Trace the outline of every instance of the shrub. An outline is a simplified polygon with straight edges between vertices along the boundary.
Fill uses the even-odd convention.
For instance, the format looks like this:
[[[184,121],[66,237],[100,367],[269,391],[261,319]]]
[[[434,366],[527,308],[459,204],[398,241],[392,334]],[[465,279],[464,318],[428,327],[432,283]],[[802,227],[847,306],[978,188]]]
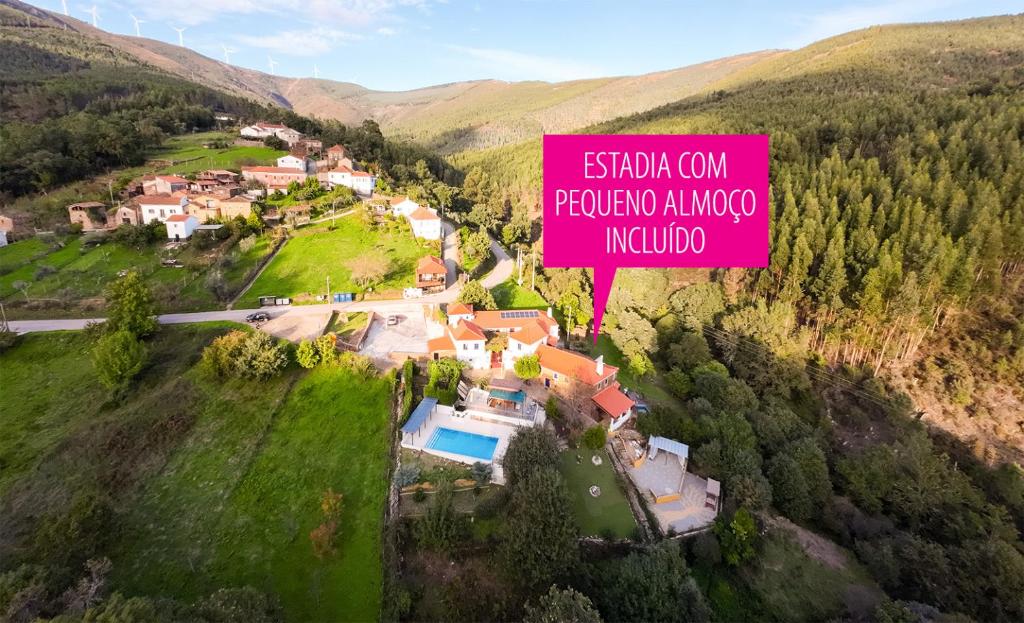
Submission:
[[[102,336],[93,348],[93,360],[100,382],[113,393],[117,394],[126,389],[131,380],[142,370],[148,358],[148,348],[130,332],[124,329]]]
[[[308,340],[302,340],[296,350],[296,360],[299,365],[306,369],[310,369],[316,366],[320,360],[319,354],[313,343]]]
[[[281,372],[288,362],[288,358],[284,348],[269,335],[261,331],[255,331],[251,333],[236,330],[217,338],[203,350],[202,366],[218,377],[234,377],[260,379],[267,379]]]
[[[529,380],[538,377],[541,373],[541,368],[538,355],[528,355],[516,359],[514,363],[514,371],[518,377],[525,380]]]
[[[512,437],[502,461],[502,466],[508,486],[513,487],[535,470],[549,469],[557,469],[559,462],[557,441],[552,433],[543,428],[519,428]]]
[[[736,566],[753,557],[754,553],[754,546],[757,536],[757,531],[753,516],[745,508],[740,508],[733,516],[732,520],[727,523],[724,517],[720,517],[715,521],[714,532],[719,539],[722,555],[725,561],[732,566]]]
[[[561,421],[563,416],[558,400],[553,394],[550,393],[545,403],[545,412],[547,418],[556,421]]]
[[[410,464],[403,464],[396,470],[395,477],[395,483],[400,488],[404,488],[414,484],[419,481],[421,471],[418,465]]]
[[[492,475],[492,468],[490,464],[486,464],[478,461],[471,466],[470,470],[473,480],[479,485],[484,485],[489,483]]]
[[[108,305],[106,326],[109,331],[125,330],[137,337],[145,337],[155,332],[157,328],[156,313],[151,294],[138,272],[130,271],[123,277],[111,283],[104,294]]]
[[[442,482],[434,496],[426,515],[416,523],[416,537],[421,548],[444,552],[450,552],[462,536],[465,530],[465,520],[455,512],[451,483]]]
[[[602,619],[589,598],[571,588],[560,589],[556,586],[552,585],[547,593],[540,597],[536,606],[529,604],[525,606],[526,613],[523,623],[601,623]]]
[[[457,300],[462,303],[472,305],[478,310],[493,310],[497,309],[497,305],[490,291],[485,288],[479,281],[472,280],[465,283],[459,295]]]
[[[590,449],[595,450],[601,449],[605,444],[607,436],[607,429],[601,425],[597,425],[587,429],[583,434],[582,438],[582,442],[584,446]]]

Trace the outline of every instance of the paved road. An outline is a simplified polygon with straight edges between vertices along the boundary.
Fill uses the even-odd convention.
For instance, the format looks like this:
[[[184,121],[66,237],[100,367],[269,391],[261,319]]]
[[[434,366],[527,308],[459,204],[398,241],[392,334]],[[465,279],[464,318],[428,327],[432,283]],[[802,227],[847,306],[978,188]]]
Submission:
[[[449,278],[449,286],[444,292],[415,299],[368,300],[356,302],[272,307],[262,309],[276,319],[284,315],[317,315],[336,311],[376,311],[381,313],[410,311],[425,304],[440,304],[455,301],[462,287],[454,278]],[[243,322],[246,316],[254,311],[253,309],[223,310],[159,315],[157,320],[162,324],[178,324],[217,321]],[[82,330],[89,322],[102,322],[103,318],[78,319],[15,320],[9,322],[10,329],[19,333],[71,330]],[[492,288],[505,281],[513,273],[514,263],[505,250],[492,239],[491,248],[498,260],[496,266],[481,282],[485,287]],[[445,223],[446,234],[444,242],[446,264],[452,274],[455,255],[456,234],[450,224]]]

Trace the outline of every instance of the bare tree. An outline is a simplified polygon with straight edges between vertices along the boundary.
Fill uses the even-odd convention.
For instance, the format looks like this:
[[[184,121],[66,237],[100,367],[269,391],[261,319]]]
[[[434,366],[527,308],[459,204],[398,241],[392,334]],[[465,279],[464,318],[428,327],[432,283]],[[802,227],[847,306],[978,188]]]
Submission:
[[[362,255],[350,261],[348,264],[353,281],[359,285],[364,287],[382,281],[390,271],[390,260],[382,254],[376,252]]]

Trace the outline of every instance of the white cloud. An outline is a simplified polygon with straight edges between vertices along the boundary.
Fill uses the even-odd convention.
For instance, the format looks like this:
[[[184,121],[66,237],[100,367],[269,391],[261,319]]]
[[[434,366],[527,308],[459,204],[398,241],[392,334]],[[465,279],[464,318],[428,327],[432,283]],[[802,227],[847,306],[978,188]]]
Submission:
[[[331,51],[337,46],[360,40],[363,36],[335,29],[319,27],[311,30],[294,30],[278,32],[267,35],[239,35],[235,38],[241,43],[246,45],[293,56],[318,56]]]
[[[376,30],[376,34],[383,36],[392,36],[398,33],[396,30],[388,27],[381,27]]]
[[[561,81],[602,76],[600,68],[573,60],[533,55],[510,50],[449,45],[448,48],[469,58],[491,75],[514,80],[532,80]]]
[[[129,4],[136,15],[144,16],[155,22],[160,21],[176,25],[193,26],[213,21],[225,15],[243,15],[274,12],[273,5],[247,0],[219,0],[212,2],[205,0],[162,0],[155,2],[140,0],[130,0]]]
[[[852,4],[814,14],[796,15],[795,19],[804,29],[785,44],[789,47],[800,47],[828,37],[875,25],[910,21],[918,19],[932,11],[961,2],[961,0],[896,0],[892,2],[873,4]]]

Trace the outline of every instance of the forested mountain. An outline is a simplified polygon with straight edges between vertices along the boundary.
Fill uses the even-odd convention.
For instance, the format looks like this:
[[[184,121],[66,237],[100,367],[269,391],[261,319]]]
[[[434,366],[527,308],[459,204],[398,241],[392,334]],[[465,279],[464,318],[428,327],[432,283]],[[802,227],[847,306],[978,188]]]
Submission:
[[[276,76],[227,64],[182,47],[147,38],[108,33],[76,19],[33,7],[18,0],[0,0],[4,29],[1,41],[24,41],[65,56],[95,58],[94,47],[100,44],[105,56],[117,58],[119,64],[144,64],[211,88],[264,103],[279,105],[301,115],[355,124],[371,118],[396,139],[415,139],[443,153],[514,143],[548,132],[561,132],[645,110],[684,98],[735,72],[779,54],[775,51],[757,52],[639,76],[612,77],[556,83],[535,81],[511,83],[495,80],[467,81],[396,92],[371,90],[356,84],[319,79]],[[88,43],[80,47],[67,45],[67,40],[53,35],[52,29],[67,30]]]

